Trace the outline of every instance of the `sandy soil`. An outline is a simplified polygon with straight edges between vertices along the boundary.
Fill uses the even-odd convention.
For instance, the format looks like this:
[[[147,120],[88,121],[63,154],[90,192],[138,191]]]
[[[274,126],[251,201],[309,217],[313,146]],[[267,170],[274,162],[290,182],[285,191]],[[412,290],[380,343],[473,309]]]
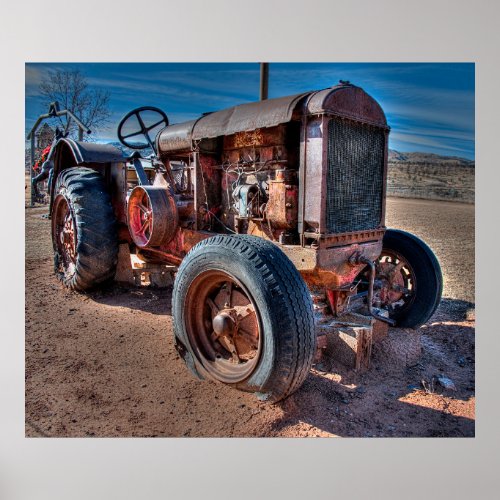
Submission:
[[[417,331],[392,329],[387,339],[374,347],[372,367],[368,373],[359,375],[338,365],[315,367],[301,389],[282,403],[271,405],[257,401],[253,395],[235,391],[219,384],[194,380],[173,348],[170,311],[171,289],[129,288],[118,286],[84,295],[63,289],[53,274],[49,222],[41,216],[48,211],[46,207],[26,208],[26,436],[272,436],[303,437],[344,436],[473,436],[475,419],[474,288],[474,205],[393,198],[387,201],[387,226],[409,230],[425,239],[437,254],[442,266],[445,282],[442,304],[429,323]],[[456,390],[441,388],[435,381],[441,375],[453,380]],[[422,389],[422,380],[433,390],[431,394]]]

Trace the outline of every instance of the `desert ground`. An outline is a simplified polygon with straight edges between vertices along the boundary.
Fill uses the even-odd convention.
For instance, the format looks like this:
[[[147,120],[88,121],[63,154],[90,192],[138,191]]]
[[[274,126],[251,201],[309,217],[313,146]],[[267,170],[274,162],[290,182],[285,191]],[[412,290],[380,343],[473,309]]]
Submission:
[[[475,436],[474,204],[390,198],[387,205],[387,226],[412,231],[427,242],[440,260],[444,277],[443,301],[432,319],[419,330],[390,329],[388,338],[374,346],[371,370],[361,375],[334,363],[315,365],[301,389],[284,401],[274,405],[258,401],[253,395],[235,391],[223,385],[194,379],[173,347],[170,288],[126,287],[117,285],[87,294],[80,294],[64,289],[53,275],[49,220],[41,216],[47,213],[47,206],[26,207],[25,372],[25,432],[28,437],[138,436],[191,437],[456,437]],[[447,376],[456,389],[446,389],[434,383],[437,376]]]

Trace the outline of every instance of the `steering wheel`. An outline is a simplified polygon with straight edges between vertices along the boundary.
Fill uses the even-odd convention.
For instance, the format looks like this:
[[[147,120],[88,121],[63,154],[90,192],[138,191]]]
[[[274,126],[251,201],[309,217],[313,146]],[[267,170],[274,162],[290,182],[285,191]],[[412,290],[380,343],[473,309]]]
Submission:
[[[131,111],[123,117],[118,126],[117,133],[119,141],[128,148],[139,150],[147,148],[148,146],[155,150],[153,139],[149,136],[149,132],[162,124],[168,127],[169,121],[167,116],[161,109],[154,107],[139,107]],[[135,116],[140,128],[133,132],[123,135],[123,127]],[[139,143],[141,144],[127,142],[127,139],[138,136],[141,135],[146,139],[147,143]],[[147,124],[148,121],[152,121],[150,115],[147,119],[141,115],[145,112],[149,115],[153,113],[158,114],[160,119],[156,120],[151,124]]]

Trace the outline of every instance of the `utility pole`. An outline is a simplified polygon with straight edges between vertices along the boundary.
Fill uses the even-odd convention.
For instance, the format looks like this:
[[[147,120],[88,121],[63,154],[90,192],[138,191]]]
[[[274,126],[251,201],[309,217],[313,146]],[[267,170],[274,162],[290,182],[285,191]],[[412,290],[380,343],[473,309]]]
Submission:
[[[269,70],[269,63],[260,63],[260,100],[266,100],[268,97],[268,92]]]

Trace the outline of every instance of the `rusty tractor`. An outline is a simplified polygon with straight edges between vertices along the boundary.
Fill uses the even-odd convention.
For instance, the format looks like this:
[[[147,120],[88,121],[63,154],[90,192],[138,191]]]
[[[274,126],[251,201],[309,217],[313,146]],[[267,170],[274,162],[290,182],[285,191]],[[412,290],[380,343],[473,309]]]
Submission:
[[[302,385],[319,350],[327,346],[328,335],[346,328],[359,328],[368,334],[388,325],[415,328],[429,320],[441,298],[442,278],[438,261],[428,246],[414,235],[384,227],[389,126],[381,106],[361,88],[343,81],[331,88],[237,106],[204,115],[195,120],[170,125],[166,114],[158,108],[136,108],[124,117],[117,128],[121,143],[136,151],[129,157],[113,146],[62,139],[56,145],[50,207],[56,274],[67,287],[83,291],[114,279],[119,245],[127,244],[131,254],[145,262],[158,262],[177,266],[172,301],[175,347],[191,371],[198,377],[222,382],[270,401],[283,399]],[[149,147],[154,153],[143,159],[139,151]],[[370,351],[365,339],[360,348]]]

